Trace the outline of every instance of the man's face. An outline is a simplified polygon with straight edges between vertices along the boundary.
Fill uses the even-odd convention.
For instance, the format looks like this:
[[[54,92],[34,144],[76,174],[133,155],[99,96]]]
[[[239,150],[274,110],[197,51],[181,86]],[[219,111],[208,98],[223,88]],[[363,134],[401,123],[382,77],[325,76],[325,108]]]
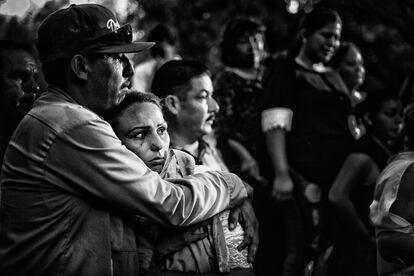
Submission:
[[[186,94],[186,99],[180,101],[180,107],[177,116],[177,122],[181,127],[181,129],[185,129],[188,135],[194,136],[198,139],[207,134],[212,133],[212,126],[215,116],[219,109],[217,102],[213,98],[213,87],[211,77],[207,74],[202,74],[202,75],[195,77],[190,80],[191,88]]]
[[[109,111],[120,103],[123,99],[128,89],[131,86],[130,79],[133,74],[133,70],[129,60],[124,54],[109,54],[105,55],[101,55],[93,58],[90,62],[91,68],[90,77],[88,85],[89,86],[88,90],[89,94],[85,101],[85,105],[92,110],[101,115]]]
[[[0,67],[0,92],[1,100],[0,102],[1,112],[7,112],[4,114],[22,115],[26,114],[32,106],[33,102],[40,92],[39,83],[38,67],[32,55],[22,50],[7,50],[0,53],[0,61],[2,64]]]
[[[146,102],[142,103],[134,103],[122,112],[116,120],[115,129],[114,129],[118,136],[125,146],[143,160],[148,167],[152,170],[160,173],[164,165],[167,151],[169,146],[170,140],[167,130],[167,125],[163,117],[162,112],[158,106],[152,103]]]

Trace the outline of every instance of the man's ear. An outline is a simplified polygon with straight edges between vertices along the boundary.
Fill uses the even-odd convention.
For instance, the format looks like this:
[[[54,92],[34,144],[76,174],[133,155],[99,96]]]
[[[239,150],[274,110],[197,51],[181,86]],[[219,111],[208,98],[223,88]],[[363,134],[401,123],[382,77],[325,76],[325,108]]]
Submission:
[[[164,104],[167,109],[171,114],[176,115],[177,115],[180,110],[180,101],[178,97],[174,95],[167,95],[164,100]]]
[[[88,75],[90,71],[90,68],[88,60],[83,56],[78,54],[76,55],[75,55],[71,58],[70,65],[71,70],[75,76],[82,80],[86,80],[85,81],[88,79]]]

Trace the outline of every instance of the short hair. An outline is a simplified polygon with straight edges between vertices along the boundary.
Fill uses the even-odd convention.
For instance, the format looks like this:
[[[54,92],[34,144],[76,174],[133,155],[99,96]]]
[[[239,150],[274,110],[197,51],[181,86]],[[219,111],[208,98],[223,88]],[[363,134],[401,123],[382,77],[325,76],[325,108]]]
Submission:
[[[404,132],[406,139],[406,145],[412,150],[414,147],[414,105],[409,105],[406,110],[405,112],[404,121]]]
[[[317,8],[305,16],[303,19],[301,26],[304,31],[304,35],[307,36],[311,35],[316,31],[328,25],[328,24],[338,22],[342,24],[342,20],[337,11],[329,8]]]
[[[206,65],[200,62],[192,60],[173,60],[167,62],[163,65],[155,72],[154,77],[152,83],[151,91],[160,98],[162,99],[169,95],[174,95],[178,97],[184,101],[187,97],[187,93],[190,88],[190,80],[195,77],[205,74],[212,75]]]
[[[6,51],[22,51],[26,52],[35,58],[36,58],[36,54],[34,48],[30,45],[29,44],[18,41],[12,40],[0,40],[0,56],[1,58],[1,54]],[[2,65],[6,65],[4,63],[0,62],[0,68]]]
[[[250,17],[235,17],[228,22],[225,26],[223,31],[221,40],[220,45],[221,55],[220,57],[223,64],[227,66],[234,67],[238,65],[238,63],[234,54],[236,43],[239,38],[246,34],[259,33],[265,33],[265,26],[258,20],[254,18]]]
[[[123,111],[135,103],[146,103],[146,102],[155,104],[162,111],[160,100],[157,96],[152,93],[143,92],[139,92],[134,90],[130,90],[125,96],[121,103],[107,114],[103,116],[111,125],[116,133],[117,124],[117,120]]]
[[[337,69],[344,60],[349,51],[353,48],[357,49],[359,52],[360,50],[353,42],[343,41],[345,42],[341,42],[339,47],[337,51],[330,61],[329,64],[335,69]]]
[[[59,59],[51,61],[47,61],[42,63],[42,71],[46,81],[48,84],[52,85],[61,89],[64,89],[66,85],[66,75],[69,69],[69,66],[71,59],[65,58],[63,59]]]
[[[356,112],[357,116],[362,116],[366,113],[370,113],[370,116],[375,116],[380,110],[383,103],[390,100],[400,100],[397,94],[393,93],[387,89],[383,88],[385,89],[378,89],[370,91],[367,94],[367,98],[361,103],[356,106]]]
[[[148,41],[157,43],[150,49],[151,56],[154,57],[160,57],[164,58],[165,56],[165,52],[161,44],[163,43],[167,43],[174,46],[176,44],[176,40],[177,40],[174,34],[170,28],[167,25],[163,24],[158,24],[150,31],[147,40]]]

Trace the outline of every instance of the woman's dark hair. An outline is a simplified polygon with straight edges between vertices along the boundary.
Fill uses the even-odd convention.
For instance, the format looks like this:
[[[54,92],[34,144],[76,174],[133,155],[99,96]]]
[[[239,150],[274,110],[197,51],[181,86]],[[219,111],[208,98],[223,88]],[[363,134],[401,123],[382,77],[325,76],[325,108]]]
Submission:
[[[164,58],[165,56],[165,52],[164,48],[162,44],[165,43],[175,46],[177,40],[174,33],[173,32],[167,25],[163,24],[158,24],[152,29],[151,30],[148,36],[147,41],[153,42],[157,43],[150,49],[151,55],[153,57],[159,57]]]
[[[121,113],[134,103],[146,103],[146,102],[155,104],[157,106],[162,110],[160,102],[160,100],[157,96],[152,93],[147,93],[135,91],[136,90],[130,90],[126,95],[119,105],[112,110],[104,116],[105,120],[109,122],[115,131],[116,129],[117,119],[121,114]]]
[[[360,117],[361,117],[366,113],[372,114],[370,116],[377,114],[380,110],[383,103],[389,100],[399,100],[399,96],[394,93],[393,93],[387,89],[379,89],[371,91],[367,94],[367,98],[361,103],[356,106],[356,115]]]
[[[346,57],[347,53],[353,48],[357,49],[359,52],[360,50],[353,42],[343,41],[345,42],[341,42],[339,47],[336,53],[332,58],[329,63],[329,65],[333,68],[337,69]]]
[[[331,23],[339,22],[342,23],[342,21],[337,11],[327,8],[317,8],[305,16],[303,20],[301,25],[303,30],[304,30],[304,35],[307,36],[311,35],[316,31],[326,26]]]
[[[224,65],[232,67],[237,67],[237,59],[236,61],[234,53],[237,40],[247,33],[247,34],[260,33],[265,33],[265,26],[258,20],[254,18],[248,17],[237,17],[230,20],[226,25],[223,31],[221,40],[220,44],[221,56],[221,60]]]

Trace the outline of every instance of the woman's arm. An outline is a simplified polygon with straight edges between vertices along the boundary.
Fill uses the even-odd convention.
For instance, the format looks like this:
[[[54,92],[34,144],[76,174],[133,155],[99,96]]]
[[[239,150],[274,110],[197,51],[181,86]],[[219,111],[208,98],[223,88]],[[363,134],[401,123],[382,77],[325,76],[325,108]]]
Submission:
[[[379,173],[379,169],[372,159],[368,155],[361,153],[352,153],[347,157],[329,192],[329,200],[336,206],[343,216],[339,217],[346,223],[347,227],[360,237],[367,240],[374,241],[368,230],[357,214],[354,204],[351,200],[350,196],[354,190],[363,185],[373,185]]]
[[[246,148],[239,142],[233,139],[229,138],[228,141],[229,148],[230,148],[232,152],[237,158],[240,162],[240,172],[241,174],[258,181],[260,183],[264,183],[266,179],[261,176],[261,175],[259,166],[256,160]]]
[[[273,181],[272,192],[272,197],[277,201],[285,200],[291,198],[294,185],[290,177],[289,172],[289,165],[287,160],[286,149],[286,130],[279,128],[274,128],[266,132],[267,151],[271,160],[273,170],[275,174],[275,177]]]

